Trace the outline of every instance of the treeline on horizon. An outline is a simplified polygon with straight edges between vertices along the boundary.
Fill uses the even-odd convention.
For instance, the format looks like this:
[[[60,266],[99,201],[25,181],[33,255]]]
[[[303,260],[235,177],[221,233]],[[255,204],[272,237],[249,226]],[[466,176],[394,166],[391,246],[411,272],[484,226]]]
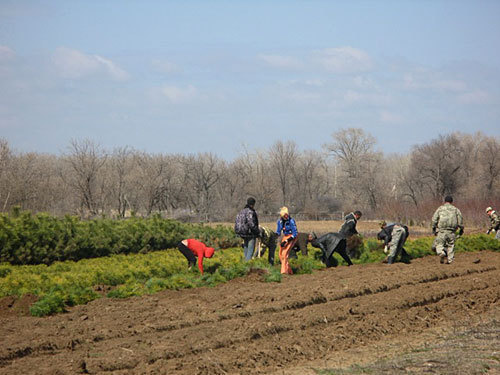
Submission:
[[[227,161],[212,153],[182,154],[153,154],[126,147],[106,150],[92,140],[72,140],[65,153],[59,156],[32,152],[23,153],[12,150],[7,140],[0,138],[0,212],[9,212],[15,207],[34,212],[45,212],[58,216],[69,214],[87,218],[101,217],[120,218],[131,216],[149,216],[156,214],[185,221],[233,221],[236,214],[244,205],[248,196],[256,197],[256,211],[262,215],[276,215],[280,206],[287,205],[292,214],[305,218],[317,218],[333,213],[361,209],[364,218],[394,220],[413,225],[427,225],[433,212],[447,194],[453,195],[456,205],[461,209],[467,224],[485,226],[488,221],[484,211],[487,206],[500,207],[500,139],[479,133],[473,134],[453,133],[442,135],[426,143],[414,146],[408,154],[392,154],[379,151],[374,137],[360,128],[347,128],[333,133],[331,139],[319,149],[300,151],[296,143],[277,141],[266,150],[244,151],[233,160]]]

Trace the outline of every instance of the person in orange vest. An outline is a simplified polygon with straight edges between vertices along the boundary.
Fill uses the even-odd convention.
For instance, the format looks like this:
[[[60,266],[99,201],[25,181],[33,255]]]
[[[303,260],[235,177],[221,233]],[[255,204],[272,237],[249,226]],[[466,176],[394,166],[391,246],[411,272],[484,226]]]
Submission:
[[[280,211],[280,217],[277,222],[277,228],[276,233],[279,237],[283,232],[283,236],[280,244],[279,255],[280,260],[281,264],[281,274],[294,274],[290,265],[289,266],[288,258],[290,250],[293,248],[297,240],[298,233],[296,224],[294,219],[289,216],[288,207],[282,207]]]
[[[214,248],[208,247],[202,242],[198,240],[194,239],[186,239],[179,242],[178,247],[179,251],[185,256],[188,262],[188,268],[191,269],[196,263],[196,258],[198,258],[198,267],[202,275],[203,273],[203,258],[211,258],[214,253]]]

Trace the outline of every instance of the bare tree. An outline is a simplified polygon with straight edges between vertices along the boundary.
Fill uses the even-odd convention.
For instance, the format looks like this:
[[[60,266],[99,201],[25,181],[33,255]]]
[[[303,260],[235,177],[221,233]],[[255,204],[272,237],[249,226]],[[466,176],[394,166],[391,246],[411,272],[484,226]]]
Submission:
[[[323,156],[321,153],[314,151],[306,151],[296,158],[294,170],[292,170],[293,178],[294,201],[298,212],[302,212],[309,207],[312,207],[312,201],[323,189],[324,181],[320,173]]]
[[[289,189],[290,180],[292,177],[294,172],[295,160],[298,154],[296,143],[291,141],[286,142],[278,141],[271,148],[269,152],[270,162],[274,172],[278,177],[278,181],[281,193],[281,204],[286,205],[290,204]]]
[[[168,194],[170,181],[173,179],[176,168],[175,164],[175,157],[162,155],[152,155],[145,153],[138,153],[134,156],[137,166],[137,170],[135,176],[135,183],[136,189],[142,194],[142,200],[146,215],[150,215],[155,209],[159,210],[168,205]]]
[[[99,173],[106,162],[107,154],[95,143],[88,139],[81,141],[71,140],[69,148],[69,152],[64,157],[65,162],[70,166],[70,175],[63,174],[62,177],[65,182],[74,189],[75,193],[79,196],[81,212],[84,216],[86,211],[93,216],[98,214],[98,202],[101,198],[98,192],[100,188]]]
[[[192,155],[184,159],[184,166],[191,190],[190,200],[197,212],[202,215],[205,221],[209,221],[214,207],[216,192],[216,185],[223,174],[225,167],[225,162],[212,153],[201,153],[203,154]]]
[[[259,211],[263,213],[274,213],[279,204],[276,200],[276,194],[278,185],[273,172],[273,168],[269,154],[263,151],[259,150],[252,152],[245,150],[244,154],[237,159],[236,169],[239,177],[243,183],[242,188],[242,193],[237,203],[238,209],[245,202],[248,196],[252,196],[256,198],[258,202]]]
[[[7,140],[0,138],[0,199],[0,203],[3,211],[5,211],[8,206],[9,201],[11,193],[8,175],[9,173],[9,167],[12,156],[12,152],[8,144]]]
[[[444,136],[440,136],[436,139],[428,143],[417,146],[413,149],[411,156],[410,173],[419,178],[422,183],[424,188],[430,193],[433,198],[440,199],[446,194],[454,194],[463,183],[462,174],[467,164],[467,156],[458,136],[454,134]]]
[[[373,157],[373,149],[376,142],[374,137],[363,130],[359,128],[350,128],[340,130],[332,134],[333,142],[324,145],[327,151],[331,153],[340,163],[340,165],[349,178],[355,178],[360,176],[364,163]]]
[[[481,142],[478,160],[481,173],[481,179],[484,184],[487,197],[498,193],[498,188],[495,188],[500,185],[500,143],[498,139],[493,137],[487,137]]]
[[[353,205],[367,204],[373,209],[377,208],[380,198],[381,191],[380,186],[381,179],[377,169],[382,160],[382,154],[375,151],[374,148],[376,142],[373,136],[361,129],[357,128],[350,128],[340,130],[332,135],[334,142],[323,145],[327,151],[331,153],[335,158],[340,168],[336,176],[339,188],[338,188],[344,199],[346,199]]]
[[[110,192],[113,201],[116,212],[119,217],[124,218],[128,207],[129,210],[131,207],[126,194],[130,191],[131,187],[130,177],[132,173],[134,164],[133,151],[128,147],[119,147],[114,150],[109,160],[109,166],[111,171]]]

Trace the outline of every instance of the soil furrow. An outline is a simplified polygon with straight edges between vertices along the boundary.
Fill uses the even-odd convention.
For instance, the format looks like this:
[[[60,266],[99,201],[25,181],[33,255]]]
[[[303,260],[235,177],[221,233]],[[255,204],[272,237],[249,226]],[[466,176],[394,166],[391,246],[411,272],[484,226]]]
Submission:
[[[355,349],[361,346],[381,344],[399,338],[411,342],[427,331],[448,327],[452,319],[467,319],[491,313],[500,303],[500,253],[486,252],[459,254],[454,265],[440,265],[434,256],[413,261],[411,265],[397,264],[391,266],[376,264],[323,270],[310,275],[299,275],[285,278],[282,283],[265,283],[254,277],[243,278],[214,288],[164,292],[151,296],[121,300],[101,299],[84,306],[77,306],[68,313],[45,318],[19,317],[1,317],[0,334],[3,340],[0,350],[0,374],[73,374],[78,373],[122,375],[137,374],[266,374]]]

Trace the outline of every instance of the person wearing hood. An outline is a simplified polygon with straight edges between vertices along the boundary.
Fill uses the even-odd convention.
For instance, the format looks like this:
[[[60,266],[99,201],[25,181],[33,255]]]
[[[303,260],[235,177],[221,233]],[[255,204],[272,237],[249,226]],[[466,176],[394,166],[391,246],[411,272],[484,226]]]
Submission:
[[[346,248],[347,243],[346,238],[342,234],[338,233],[331,232],[318,237],[314,234],[310,234],[308,239],[312,246],[321,249],[322,253],[322,260],[328,268],[331,267],[336,267],[338,264],[337,260],[333,257],[333,252],[338,252],[348,265],[349,266],[353,265],[352,261],[347,253]]]
[[[359,219],[360,219],[362,215],[361,211],[357,210],[345,216],[344,221],[338,233],[343,236],[347,240],[347,252],[351,258],[355,258],[359,256],[356,250],[357,245],[355,241],[349,241],[349,239],[355,235],[359,234],[356,228],[357,223]]]
[[[357,210],[345,216],[344,221],[339,231],[339,234],[343,235],[346,239],[358,233],[357,228],[356,230],[356,225],[358,221],[361,217],[362,215],[361,211]]]
[[[290,250],[292,249],[296,242],[298,233],[296,224],[294,219],[290,217],[287,207],[282,207],[280,211],[280,217],[277,222],[277,226],[276,235],[279,236],[283,233],[283,236],[280,245],[279,253],[279,257],[281,262],[281,274],[293,274],[292,268],[289,264],[288,258]]]
[[[194,239],[186,239],[179,242],[178,247],[179,251],[185,256],[188,262],[188,268],[191,269],[196,263],[196,258],[198,258],[198,267],[202,275],[203,273],[203,259],[212,257],[214,253],[214,248],[208,247],[202,242],[198,240]]]

